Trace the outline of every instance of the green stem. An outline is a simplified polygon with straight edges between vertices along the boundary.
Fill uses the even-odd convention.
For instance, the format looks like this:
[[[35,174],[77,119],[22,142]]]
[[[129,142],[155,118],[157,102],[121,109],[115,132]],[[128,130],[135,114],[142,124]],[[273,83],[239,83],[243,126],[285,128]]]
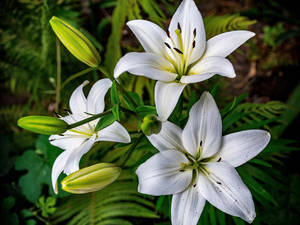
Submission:
[[[121,93],[125,95],[128,100],[136,109],[137,105],[131,97],[124,88],[124,87],[117,82],[116,83],[116,84],[118,88],[121,92]],[[100,66],[98,67],[99,71],[100,71],[107,77],[112,81],[116,80],[113,78],[115,77],[113,77],[102,67]]]
[[[96,114],[90,117],[80,121],[73,123],[68,125],[67,129],[69,130],[82,125],[89,122],[99,118],[105,115],[112,113],[112,110],[110,109],[102,113]]]
[[[56,91],[56,98],[55,111],[58,112],[59,108],[60,98],[61,82],[61,55],[60,44],[58,38],[56,38],[56,56],[57,64],[57,68]]]
[[[90,67],[86,69],[72,75],[67,78],[69,79],[66,79],[63,83],[61,87],[62,88],[68,83],[74,79],[87,73],[93,70],[95,70],[95,68]]]
[[[130,157],[133,151],[137,146],[142,139],[143,138],[143,134],[140,134],[140,135],[136,140],[130,147],[127,151],[127,153],[123,162],[120,167],[124,167],[127,161]]]

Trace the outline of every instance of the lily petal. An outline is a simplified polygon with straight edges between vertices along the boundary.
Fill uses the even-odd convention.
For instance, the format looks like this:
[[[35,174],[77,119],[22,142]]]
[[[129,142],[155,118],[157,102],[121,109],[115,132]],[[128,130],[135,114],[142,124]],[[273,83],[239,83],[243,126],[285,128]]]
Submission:
[[[199,101],[194,104],[190,111],[188,121],[183,131],[182,138],[185,149],[190,153],[195,156],[201,152],[201,158],[208,158],[217,153],[219,149],[221,144],[222,132],[222,123],[220,114],[217,106],[212,96],[208,92],[204,92],[201,97]],[[202,150],[199,148],[202,143]]]
[[[126,71],[135,75],[148,77],[148,78],[167,82],[175,80],[178,75],[172,72],[169,72],[173,70],[172,65],[163,57],[157,54],[153,53],[140,53],[132,52],[128,53],[119,60],[114,70],[114,77],[117,78]]]
[[[112,83],[109,79],[102,79],[98,81],[92,86],[92,87],[88,95],[87,100],[87,112],[93,114],[95,114],[102,113],[104,109],[105,105],[104,99],[107,92],[110,87],[111,87]]]
[[[141,44],[147,53],[148,52],[155,53],[163,55],[166,51],[166,47],[165,43],[168,37],[165,31],[157,25],[151,22],[144,20],[132,20],[126,23],[138,39]]]
[[[64,169],[66,163],[69,157],[72,152],[73,151],[63,151],[56,159],[53,165],[52,170],[51,176],[52,184],[53,189],[56,194],[58,193],[57,182],[57,180],[59,176]]]
[[[180,193],[176,194],[174,194],[172,198],[171,213],[172,221],[172,225],[195,225],[197,224],[201,214],[205,205],[206,199],[202,197],[198,190],[198,187],[191,186],[184,191]]]
[[[184,84],[192,83],[196,83],[201,82],[210,78],[216,74],[214,73],[209,73],[207,74],[199,74],[195,75],[183,76],[181,77],[180,82]]]
[[[204,58],[214,56],[226,57],[239,47],[245,42],[249,39],[256,35],[255,34],[255,33],[248,31],[241,30],[237,31],[233,31],[220,34],[216,36],[215,36],[207,41],[206,50],[203,56],[202,57]]]
[[[174,149],[181,151],[185,151],[181,140],[182,133],[182,129],[176,125],[168,121],[162,123],[162,127],[160,132],[157,134],[153,134],[149,136],[147,136],[148,139],[154,147],[156,147],[159,151],[163,151],[167,150]]]
[[[253,158],[258,154],[266,147],[270,140],[270,135],[267,131],[261,130],[247,130],[230,134],[223,137],[223,142],[219,153],[216,159],[221,158],[222,161],[225,161],[235,168],[243,164]]]
[[[69,105],[70,109],[73,114],[82,114],[86,112],[87,108],[87,101],[85,96],[83,92],[83,87],[87,85],[89,82],[87,81],[85,81],[75,89],[72,94],[69,101]]]
[[[254,203],[251,194],[249,190],[245,185],[236,171],[232,166],[225,162],[216,162],[214,163],[208,163],[205,167],[206,172],[199,175],[197,184],[199,191],[203,196],[206,200],[219,209],[233,216],[237,216],[250,223],[253,221],[256,215],[255,212]]]
[[[72,151],[68,158],[64,168],[64,172],[68,175],[79,170],[79,164],[81,157],[89,151],[92,147],[95,142],[96,135],[95,134],[91,137],[85,142],[80,146]]]
[[[180,25],[183,45],[183,50],[184,56],[188,54],[192,51],[189,61],[189,63],[193,63],[201,57],[205,49],[206,41],[206,36],[202,17],[194,1],[190,0],[184,0],[180,5],[173,16],[170,23],[169,30],[171,37],[176,44],[177,49],[180,46],[175,30],[178,29],[178,24]],[[193,50],[193,42],[195,39],[195,46]],[[197,35],[194,37],[194,29]]]
[[[236,76],[232,63],[227,59],[223,57],[213,56],[215,57],[208,57],[201,60],[196,64],[192,67],[189,73],[193,75],[186,76],[182,76],[180,82],[185,83],[193,83],[201,81],[208,79],[214,75],[217,74],[221,75],[226,77],[233,78]]]
[[[65,136],[57,135],[51,135],[49,138],[50,144],[65,150],[67,149],[70,150],[74,149],[78,147],[86,140],[86,136],[84,135],[72,134],[72,132],[68,131],[63,135]]]
[[[149,159],[144,163],[140,165],[136,171],[139,181],[138,192],[142,193],[156,196],[173,194],[181,192],[186,189],[189,185],[192,179],[192,170],[188,170],[181,172],[179,171],[182,163],[188,163],[188,161],[184,154],[178,151],[168,150],[156,154]]]
[[[157,81],[155,87],[155,102],[158,115],[160,120],[162,121],[166,121],[170,115],[172,113],[185,86],[184,84],[172,82],[173,83],[168,83]]]
[[[98,137],[96,141],[110,141],[115,142],[130,143],[131,140],[128,132],[127,131],[119,122],[116,121],[109,126],[103,129],[98,132]]]

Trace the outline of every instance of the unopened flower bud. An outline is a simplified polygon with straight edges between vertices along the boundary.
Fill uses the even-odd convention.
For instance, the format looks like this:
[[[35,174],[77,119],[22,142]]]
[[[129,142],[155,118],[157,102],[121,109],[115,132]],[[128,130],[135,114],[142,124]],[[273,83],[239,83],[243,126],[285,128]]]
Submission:
[[[84,63],[91,67],[97,67],[100,63],[101,60],[98,52],[91,42],[79,31],[68,23],[59,18],[55,17],[52,17],[50,21],[51,26],[53,30],[59,39],[68,50],[78,59]]]
[[[113,164],[109,163],[100,163],[92,166],[81,169],[71,174],[62,180],[61,185],[62,185],[62,189],[66,191],[71,193],[80,194],[92,192],[97,191],[102,189],[116,180],[119,176],[121,172],[121,168],[120,168]]]
[[[42,116],[26,116],[28,117],[23,117],[18,120],[18,126],[28,130],[36,133],[50,135],[55,134],[59,134],[64,133],[67,129],[68,124],[64,121],[60,119],[54,117]]]
[[[141,129],[145,135],[150,136],[150,135],[159,133],[161,129],[162,125],[161,121],[159,120],[158,120],[157,116],[152,114],[149,114],[143,118],[143,121],[141,125]]]

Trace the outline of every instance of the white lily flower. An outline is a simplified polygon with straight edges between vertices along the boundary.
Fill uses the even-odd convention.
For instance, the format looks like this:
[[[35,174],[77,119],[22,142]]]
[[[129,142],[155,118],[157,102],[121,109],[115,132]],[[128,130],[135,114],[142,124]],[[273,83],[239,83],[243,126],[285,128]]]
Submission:
[[[51,135],[49,139],[51,144],[66,150],[60,154],[55,161],[52,170],[52,185],[56,194],[57,192],[57,180],[61,172],[63,172],[68,175],[78,170],[79,170],[79,162],[82,156],[89,151],[95,142],[100,141],[110,141],[128,143],[130,142],[130,137],[126,129],[119,123],[117,121],[99,131],[95,131],[95,128],[99,120],[99,118],[90,122],[69,130],[61,135]],[[69,124],[71,124],[87,118],[91,116],[91,114],[98,114],[103,112],[105,105],[104,98],[109,88],[111,87],[112,83],[109,79],[101,79],[95,83],[91,89],[87,98],[85,96],[83,92],[83,88],[88,82],[87,80],[73,91],[69,103],[71,113],[67,116],[60,118]]]
[[[126,23],[138,39],[146,52],[141,53],[133,52],[127,54],[119,60],[115,68],[114,73],[115,78],[119,77],[123,72],[127,71],[133,74],[145,76],[154,80],[158,80],[155,87],[155,101],[158,115],[162,121],[166,121],[174,109],[183,90],[187,84],[203,81],[210,78],[216,74],[231,78],[236,76],[233,66],[230,61],[225,58],[246,41],[255,35],[253,32],[245,31],[235,31],[223,33],[212,38],[207,41],[204,27],[202,17],[193,0],[184,0],[179,7],[173,16],[167,33],[157,25],[151,22],[144,20],[133,20]]]
[[[142,193],[156,196],[173,194],[171,210],[172,222],[173,225],[196,225],[200,217],[206,201],[228,214],[239,217],[250,223],[252,222],[256,215],[253,200],[250,192],[241,179],[235,168],[246,162],[254,157],[264,149],[270,140],[270,134],[262,130],[249,130],[233,133],[222,137],[222,124],[221,117],[213,97],[206,91],[197,103],[194,104],[190,111],[188,122],[183,130],[174,124],[168,121],[163,123],[161,133],[148,136],[149,141],[160,151],[145,162],[136,171],[139,181],[138,191]]]

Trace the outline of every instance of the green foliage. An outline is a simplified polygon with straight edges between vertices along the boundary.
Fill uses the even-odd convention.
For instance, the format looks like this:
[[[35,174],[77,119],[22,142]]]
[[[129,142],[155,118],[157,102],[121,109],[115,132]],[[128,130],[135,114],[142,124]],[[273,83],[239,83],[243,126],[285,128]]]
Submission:
[[[47,197],[45,200],[45,196],[41,196],[36,203],[36,207],[40,209],[41,209],[42,213],[41,213],[43,217],[49,217],[49,215],[52,215],[56,210],[55,203],[56,205],[56,198],[52,197]]]
[[[25,152],[24,153],[24,154],[16,159],[15,165],[15,169],[18,170],[26,170],[29,172],[23,176],[19,179],[19,184],[22,190],[22,192],[29,201],[33,203],[36,202],[36,201],[41,194],[42,188],[42,184],[46,184],[50,185],[50,169],[49,167],[40,156],[39,156],[33,151],[29,150]]]
[[[5,224],[16,225],[20,224],[19,223],[19,220],[17,214],[11,211],[15,204],[15,199],[13,196],[9,196],[2,200],[0,214],[1,218],[1,222]]]
[[[204,19],[204,23],[206,31],[206,36],[208,40],[210,38],[221,33],[236,30],[244,30],[248,29],[249,26],[256,23],[256,21],[254,20],[250,20],[246,17],[245,16],[241,16],[238,14],[233,14],[233,15],[213,16],[209,16]]]
[[[274,49],[280,45],[281,43],[278,42],[278,37],[284,33],[285,31],[282,24],[280,23],[278,23],[278,24],[272,27],[268,26],[265,26],[264,29],[264,42],[268,45]]]
[[[108,69],[111,74],[117,62],[121,56],[121,45],[122,31],[124,27],[126,19],[130,20],[137,19],[141,19],[141,14],[142,10],[147,13],[152,21],[161,25],[165,18],[164,15],[154,0],[134,0],[130,1],[124,0],[117,0],[116,6],[113,12],[112,17],[112,31],[109,37],[105,55],[105,60],[104,64]]]
[[[268,125],[274,122],[280,122],[280,116],[287,108],[285,104],[281,102],[275,101],[271,101],[263,104],[261,103],[243,103],[235,107],[236,108],[226,115],[223,120],[223,132],[230,133],[243,130],[263,128],[269,130],[273,134],[270,126]]]
[[[153,211],[154,205],[151,201],[152,197],[147,197],[140,194],[136,191],[138,185],[131,179],[126,178],[122,178],[118,181],[99,191],[94,193],[70,197],[65,203],[58,207],[58,209],[53,217],[53,223],[56,224],[63,221],[69,221],[64,224],[70,225],[74,224],[79,225],[89,224],[100,225],[112,224],[117,225],[132,224],[126,217],[153,218],[159,218]]]
[[[100,118],[95,128],[95,131],[98,131],[105,128],[106,127],[110,125],[114,122],[116,121],[116,117],[112,114],[107,114],[109,115],[106,115]]]

